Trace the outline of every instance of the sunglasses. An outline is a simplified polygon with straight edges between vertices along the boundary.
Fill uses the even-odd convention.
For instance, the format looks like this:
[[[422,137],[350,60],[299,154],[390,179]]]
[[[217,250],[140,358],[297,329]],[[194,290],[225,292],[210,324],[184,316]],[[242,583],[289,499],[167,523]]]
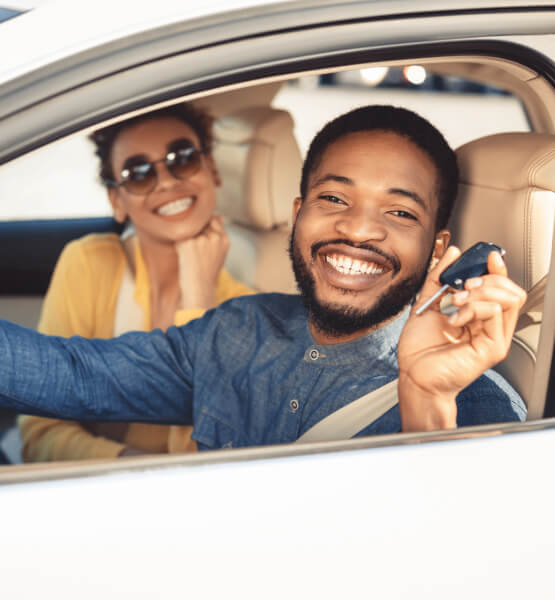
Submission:
[[[203,150],[197,149],[189,139],[178,139],[169,144],[167,154],[159,160],[151,161],[140,155],[131,157],[126,160],[120,173],[121,181],[115,181],[111,179],[104,179],[105,183],[111,187],[122,187],[131,194],[142,195],[147,195],[156,188],[158,181],[158,174],[155,165],[163,161],[167,169],[174,178],[181,180],[187,179],[199,171],[202,161]]]

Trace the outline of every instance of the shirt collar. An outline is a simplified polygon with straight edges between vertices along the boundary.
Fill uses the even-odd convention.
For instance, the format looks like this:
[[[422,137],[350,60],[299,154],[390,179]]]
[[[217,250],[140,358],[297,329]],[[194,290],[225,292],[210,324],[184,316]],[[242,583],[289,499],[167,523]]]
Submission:
[[[308,320],[307,324],[307,331],[309,344],[304,353],[304,361],[310,363],[321,366],[328,365],[346,365],[371,360],[383,360],[397,364],[396,350],[401,332],[408,318],[410,311],[410,305],[391,322],[368,334],[350,342],[328,345],[320,345],[315,342],[308,329]]]

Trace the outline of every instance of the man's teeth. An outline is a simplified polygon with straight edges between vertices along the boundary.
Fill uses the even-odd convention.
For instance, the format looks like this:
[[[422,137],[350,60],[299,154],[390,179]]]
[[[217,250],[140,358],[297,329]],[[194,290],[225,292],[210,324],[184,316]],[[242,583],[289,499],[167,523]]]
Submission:
[[[385,269],[375,263],[361,261],[357,259],[353,261],[350,257],[344,256],[326,256],[326,260],[334,269],[343,274],[355,275],[364,274],[370,274],[374,275],[383,273]]]
[[[187,210],[191,206],[193,202],[193,198],[185,198],[173,201],[162,206],[157,210],[157,213],[163,216],[169,216],[174,215]]]

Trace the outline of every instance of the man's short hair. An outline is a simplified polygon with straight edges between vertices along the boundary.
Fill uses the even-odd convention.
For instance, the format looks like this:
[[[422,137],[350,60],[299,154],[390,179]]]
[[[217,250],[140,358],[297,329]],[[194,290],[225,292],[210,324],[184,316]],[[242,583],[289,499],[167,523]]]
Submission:
[[[409,139],[429,156],[437,168],[438,176],[438,211],[436,219],[436,231],[446,227],[457,194],[458,168],[455,154],[442,135],[430,122],[413,112],[403,108],[385,105],[371,105],[355,109],[328,122],[312,140],[303,165],[300,188],[301,198],[305,198],[307,193],[309,177],[317,168],[327,148],[341,138],[352,133],[375,131],[390,131]]]

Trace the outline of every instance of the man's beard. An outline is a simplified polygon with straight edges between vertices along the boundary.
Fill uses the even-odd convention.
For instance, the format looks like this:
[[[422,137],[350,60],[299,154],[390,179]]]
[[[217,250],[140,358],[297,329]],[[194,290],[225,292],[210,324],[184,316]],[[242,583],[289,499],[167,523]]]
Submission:
[[[289,253],[291,259],[296,281],[305,306],[309,313],[310,320],[319,331],[325,334],[338,337],[372,329],[376,326],[387,321],[401,312],[411,301],[421,288],[427,275],[428,267],[432,254],[429,259],[419,272],[405,278],[394,284],[378,297],[373,306],[365,310],[349,306],[348,301],[349,296],[357,293],[356,291],[342,290],[346,300],[346,304],[334,303],[327,303],[317,299],[315,289],[315,281],[295,241],[295,229],[294,227],[290,238]],[[315,258],[317,250],[327,244],[340,242],[353,247],[371,250],[379,254],[384,255],[383,251],[369,244],[354,244],[345,240],[333,240],[329,242],[314,244],[311,249],[311,257]],[[394,273],[398,271],[400,267],[397,262],[393,261]]]

